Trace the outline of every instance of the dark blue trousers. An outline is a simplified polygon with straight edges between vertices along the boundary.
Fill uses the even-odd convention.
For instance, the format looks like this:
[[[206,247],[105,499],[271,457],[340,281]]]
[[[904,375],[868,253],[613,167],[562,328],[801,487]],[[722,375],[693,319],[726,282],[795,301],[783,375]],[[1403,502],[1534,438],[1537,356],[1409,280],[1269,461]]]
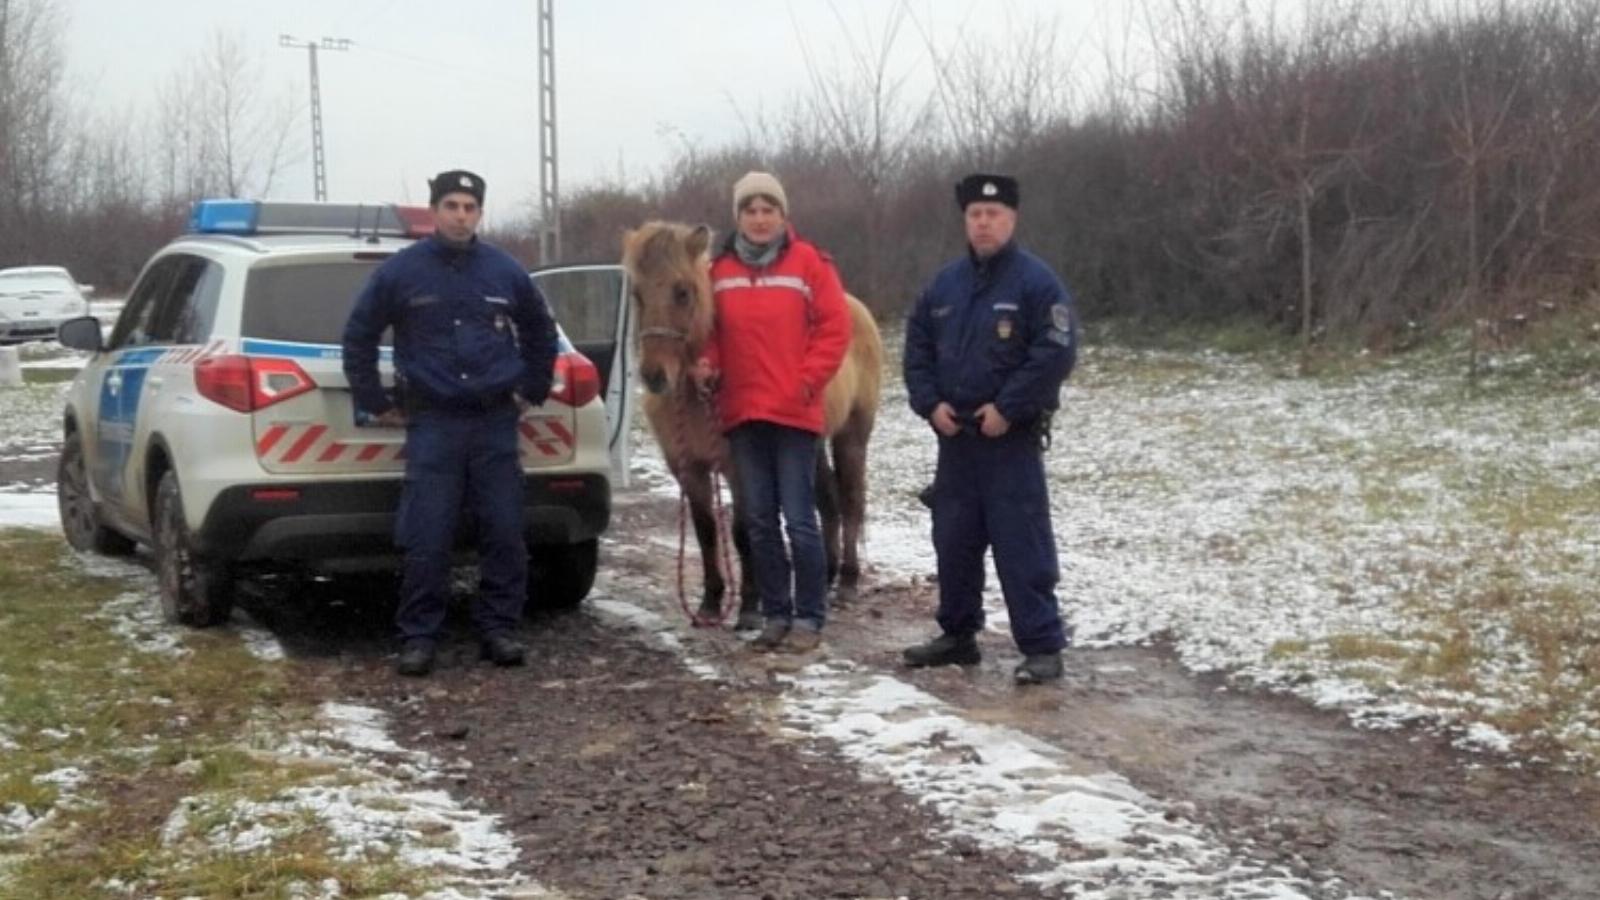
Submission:
[[[426,412],[413,416],[407,427],[405,480],[396,523],[396,543],[404,552],[404,571],[396,623],[401,640],[438,640],[449,602],[452,553],[464,509],[475,526],[480,566],[480,589],[471,614],[481,635],[513,630],[519,622],[526,598],[527,556],[522,527],[522,472],[518,455],[517,408],[509,406],[485,413],[457,414]]]
[[[827,560],[816,513],[815,481],[819,436],[810,432],[770,422],[759,421],[742,424],[727,434],[742,490],[742,514],[749,539],[755,582],[761,595],[762,616],[820,631],[826,619]]]
[[[985,582],[984,555],[991,547],[1008,611],[1014,640],[1024,655],[1061,651],[1068,643],[1055,594],[1059,571],[1041,450],[1031,432],[1024,428],[995,439],[964,432],[953,438],[940,437],[933,506],[933,534],[938,563],[939,599],[937,621],[944,632],[956,635],[976,634],[985,625],[982,598]]]

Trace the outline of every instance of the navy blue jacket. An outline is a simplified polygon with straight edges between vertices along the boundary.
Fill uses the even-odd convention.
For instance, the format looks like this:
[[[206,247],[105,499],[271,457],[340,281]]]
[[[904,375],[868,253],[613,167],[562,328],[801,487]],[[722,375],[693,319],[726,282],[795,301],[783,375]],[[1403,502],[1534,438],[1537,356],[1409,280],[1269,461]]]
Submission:
[[[378,369],[379,341],[387,327],[393,326],[395,367],[416,404],[432,408],[478,410],[508,402],[513,390],[535,406],[548,398],[558,346],[555,325],[546,303],[526,271],[508,254],[475,238],[466,248],[453,248],[430,236],[397,253],[374,271],[355,304],[343,334],[343,367],[359,410],[378,416],[394,405],[381,386]]]
[[[949,403],[959,416],[968,416],[990,401],[1013,426],[1026,426],[1059,406],[1059,387],[1076,363],[1077,326],[1070,293],[1043,261],[1010,242],[987,260],[978,260],[970,254],[942,269],[918,300],[908,322],[904,358],[904,376],[912,410],[927,419],[941,401]]]

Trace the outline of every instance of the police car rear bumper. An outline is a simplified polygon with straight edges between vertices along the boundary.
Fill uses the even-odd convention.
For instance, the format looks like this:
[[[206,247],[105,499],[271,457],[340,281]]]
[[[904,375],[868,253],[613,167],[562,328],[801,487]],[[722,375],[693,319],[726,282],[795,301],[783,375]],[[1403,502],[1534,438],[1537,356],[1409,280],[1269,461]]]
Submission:
[[[396,556],[392,535],[402,482],[396,480],[239,485],[226,489],[215,499],[196,537],[200,553],[236,561],[293,560],[310,562]],[[609,479],[597,474],[557,476],[531,476],[524,479],[524,534],[532,544],[573,544],[598,537],[608,525],[611,506]]]

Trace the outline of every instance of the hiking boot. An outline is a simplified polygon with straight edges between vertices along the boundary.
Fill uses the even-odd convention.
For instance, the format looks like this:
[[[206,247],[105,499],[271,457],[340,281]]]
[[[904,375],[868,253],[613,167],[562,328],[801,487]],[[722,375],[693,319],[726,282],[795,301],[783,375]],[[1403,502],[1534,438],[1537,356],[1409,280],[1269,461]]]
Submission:
[[[777,619],[771,619],[766,622],[759,635],[751,641],[750,645],[752,649],[763,652],[773,651],[784,642],[791,629],[791,622]]]
[[[803,626],[799,626],[792,629],[784,640],[780,649],[788,653],[801,654],[812,652],[818,648],[821,641],[820,630]]]
[[[503,667],[523,666],[525,662],[526,646],[502,631],[486,636],[481,643],[481,658],[492,661],[496,666]]]
[[[1022,685],[1036,684],[1061,679],[1063,675],[1063,663],[1059,652],[1044,654],[1034,654],[1026,655],[1023,661],[1014,669],[1014,679],[1017,684]]]
[[[406,643],[400,652],[396,667],[397,673],[402,676],[413,677],[424,677],[432,671],[435,660],[435,647],[431,641],[412,640]]]
[[[951,665],[974,665],[980,662],[981,656],[974,635],[954,635],[946,633],[925,643],[907,648],[903,651],[903,663],[909,667],[927,667]]]

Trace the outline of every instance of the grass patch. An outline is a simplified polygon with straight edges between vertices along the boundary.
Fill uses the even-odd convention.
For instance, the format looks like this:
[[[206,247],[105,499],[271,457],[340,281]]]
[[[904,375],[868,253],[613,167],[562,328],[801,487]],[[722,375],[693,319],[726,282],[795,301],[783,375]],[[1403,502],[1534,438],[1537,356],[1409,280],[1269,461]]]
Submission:
[[[25,833],[0,831],[0,847],[13,858],[0,869],[0,897],[94,897],[108,878],[136,886],[140,896],[291,897],[294,884],[338,879],[343,896],[374,896],[387,892],[416,893],[437,881],[437,875],[384,858],[345,859],[329,833],[311,817],[292,823],[267,846],[246,852],[214,850],[203,838],[162,846],[161,830],[184,798],[203,798],[190,816],[188,835],[203,835],[230,823],[238,803],[278,798],[293,788],[355,778],[329,765],[253,751],[248,743],[276,744],[275,734],[310,722],[317,698],[303,693],[294,682],[294,664],[256,660],[230,631],[185,632],[181,657],[140,652],[110,629],[100,612],[107,602],[129,590],[129,579],[87,575],[56,535],[0,529],[0,626],[8,642],[0,660],[0,732],[17,746],[0,754],[0,812],[18,804],[36,818],[53,810],[53,819]],[[76,786],[40,780],[40,775],[72,767],[84,774]]]
[[[23,380],[25,384],[59,384],[72,381],[79,373],[78,369],[47,367],[22,368]]]

